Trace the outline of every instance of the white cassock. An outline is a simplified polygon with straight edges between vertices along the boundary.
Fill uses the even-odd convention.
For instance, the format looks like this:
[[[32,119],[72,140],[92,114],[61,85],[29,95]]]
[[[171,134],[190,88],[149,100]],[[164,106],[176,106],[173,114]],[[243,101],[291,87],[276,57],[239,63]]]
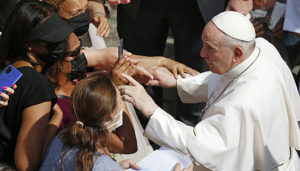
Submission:
[[[259,37],[256,41],[256,47],[253,53],[243,62],[228,72],[222,75],[214,74],[210,72],[205,72],[193,77],[177,80],[177,86],[179,95],[182,101],[186,103],[196,103],[206,101],[212,103],[206,111],[201,122],[198,123],[194,128],[177,121],[163,110],[159,108],[154,112],[150,119],[145,131],[145,135],[160,145],[164,144],[192,157],[199,163],[209,169],[214,170],[239,171],[262,170],[300,170],[300,162],[294,148],[300,149],[300,138],[299,129],[297,123],[300,119],[300,101],[296,86],[291,73],[289,69],[280,56],[276,49],[269,42]],[[227,85],[227,89],[221,93]],[[242,73],[239,77],[236,76]]]

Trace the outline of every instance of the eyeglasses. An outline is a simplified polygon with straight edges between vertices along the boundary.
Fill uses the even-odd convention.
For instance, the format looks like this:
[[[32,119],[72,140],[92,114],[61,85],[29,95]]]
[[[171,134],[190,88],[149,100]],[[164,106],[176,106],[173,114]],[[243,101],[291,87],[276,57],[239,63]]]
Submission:
[[[79,38],[80,44],[75,50],[71,51],[69,51],[65,52],[64,56],[67,57],[78,57],[79,56],[82,49],[82,43],[81,38],[80,40]]]

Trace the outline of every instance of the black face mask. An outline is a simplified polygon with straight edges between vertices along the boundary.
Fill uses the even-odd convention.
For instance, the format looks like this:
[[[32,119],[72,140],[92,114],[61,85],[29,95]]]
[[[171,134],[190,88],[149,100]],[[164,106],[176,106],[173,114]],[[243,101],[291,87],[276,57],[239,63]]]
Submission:
[[[87,66],[87,62],[86,57],[84,53],[81,53],[77,58],[70,61],[72,66],[72,70],[70,74],[70,80],[73,81],[74,79],[84,77],[84,76],[86,72]]]
[[[90,16],[89,17],[89,12],[88,8],[85,12],[70,19],[66,20],[67,22],[68,20],[69,24],[73,26],[75,30],[74,29],[74,33],[78,36],[80,36],[87,32],[89,28]]]

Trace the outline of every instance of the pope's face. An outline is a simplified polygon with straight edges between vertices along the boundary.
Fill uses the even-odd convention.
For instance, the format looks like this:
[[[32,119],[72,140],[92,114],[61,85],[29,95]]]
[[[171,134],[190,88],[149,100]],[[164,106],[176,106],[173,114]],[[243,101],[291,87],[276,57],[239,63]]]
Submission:
[[[234,54],[232,50],[226,45],[224,38],[224,34],[216,27],[214,25],[212,22],[209,22],[204,29],[202,35],[203,47],[200,54],[202,58],[203,57],[211,72],[218,74],[223,74],[230,70],[233,66],[233,60]]]
[[[63,18],[68,20],[69,19],[81,14],[85,12],[88,6],[88,4],[87,0],[64,0],[60,5],[58,11],[58,15]]]

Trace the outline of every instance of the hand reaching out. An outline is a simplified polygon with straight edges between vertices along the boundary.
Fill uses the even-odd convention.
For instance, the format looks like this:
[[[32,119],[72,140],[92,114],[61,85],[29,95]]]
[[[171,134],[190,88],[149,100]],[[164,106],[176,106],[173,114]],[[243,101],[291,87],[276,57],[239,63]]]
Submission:
[[[188,168],[184,169],[181,169],[181,164],[179,163],[178,162],[175,166],[174,171],[193,171],[193,165],[194,167],[193,162]]]
[[[195,75],[199,73],[195,70],[184,65],[185,64],[180,63],[168,58],[160,56],[150,57],[135,55],[133,55],[129,57],[137,60],[137,65],[143,67],[147,69],[151,68],[154,66],[161,67],[165,67],[172,72],[175,78],[177,79],[178,76],[176,75],[180,74],[184,79],[185,77],[185,73],[187,73],[191,75]]]
[[[119,89],[122,96],[122,99],[131,103],[139,110],[143,113],[145,117],[149,118],[154,112],[158,106],[157,106],[153,100],[147,93],[142,85],[138,83],[138,82],[128,75],[126,74],[122,74],[123,77],[128,80],[130,84],[128,85],[126,85],[118,86],[118,90]]]
[[[156,67],[146,70],[153,75],[153,80],[150,80],[146,83],[145,84],[149,86],[158,86],[166,88],[176,87],[177,82],[174,76],[169,70],[164,67]]]
[[[105,16],[103,16],[99,13],[95,12],[97,13],[93,13],[91,19],[92,17],[92,22],[95,26],[97,29],[97,36],[103,37],[105,38],[109,35],[110,31],[110,28],[109,23]]]
[[[253,1],[251,0],[229,0],[229,3],[228,1],[227,6],[225,10],[228,11],[236,11],[242,13],[244,15],[246,15],[252,10],[253,6]]]
[[[126,159],[128,160],[125,160],[118,162],[122,169],[126,170],[127,169],[132,168],[136,170],[140,170],[142,168],[135,163],[135,162],[130,159]]]
[[[282,39],[284,37],[284,33],[283,28],[284,18],[281,18],[275,26],[272,31],[273,32],[275,37],[278,39]]]
[[[129,58],[125,57],[123,57],[115,66],[112,71],[111,77],[112,75],[112,81],[117,85],[121,85],[129,83],[127,82],[129,81],[120,74],[125,73],[131,76],[141,82],[147,82],[152,79],[153,79],[153,76],[143,68],[135,65],[135,62],[131,61]]]
[[[264,35],[265,34],[264,29],[262,24],[256,21],[253,21],[252,23],[255,29],[256,35],[256,37],[260,37]]]
[[[107,0],[107,1],[110,5],[112,9],[116,9],[116,5],[122,4],[126,4],[130,3],[130,0]]]
[[[171,71],[176,79],[178,78],[178,74],[182,76],[183,78],[187,77],[185,75],[185,73],[187,73],[193,76],[198,74],[199,72],[183,64],[168,58],[165,58],[164,61],[163,66],[167,68],[167,69]]]

